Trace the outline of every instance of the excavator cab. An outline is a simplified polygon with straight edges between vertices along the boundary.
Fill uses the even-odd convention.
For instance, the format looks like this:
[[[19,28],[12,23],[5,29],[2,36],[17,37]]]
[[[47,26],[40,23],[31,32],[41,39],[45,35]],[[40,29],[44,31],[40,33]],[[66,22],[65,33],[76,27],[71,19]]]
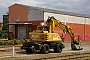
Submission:
[[[38,25],[37,30],[43,30],[43,26],[39,26]]]
[[[34,32],[41,33],[44,31],[44,25],[42,26],[43,25],[38,25],[36,30],[32,31]]]
[[[49,27],[48,26],[41,25],[37,26],[37,27],[36,31],[40,33],[40,32],[44,33],[42,32],[47,32],[48,34],[49,30]]]

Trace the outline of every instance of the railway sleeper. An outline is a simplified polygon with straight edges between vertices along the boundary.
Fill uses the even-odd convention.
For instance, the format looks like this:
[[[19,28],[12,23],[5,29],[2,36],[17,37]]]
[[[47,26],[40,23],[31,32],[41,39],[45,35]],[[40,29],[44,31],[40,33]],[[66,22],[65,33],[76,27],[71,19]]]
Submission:
[[[75,59],[87,57],[90,57],[90,55],[79,55],[75,56],[69,57],[69,59]]]

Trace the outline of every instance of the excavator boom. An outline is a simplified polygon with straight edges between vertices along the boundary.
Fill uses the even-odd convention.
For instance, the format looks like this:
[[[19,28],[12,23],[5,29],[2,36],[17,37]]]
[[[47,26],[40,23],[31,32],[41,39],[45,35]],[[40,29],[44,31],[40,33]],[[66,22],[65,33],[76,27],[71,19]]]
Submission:
[[[66,25],[65,25],[58,20],[53,17],[49,17],[47,20],[47,26],[49,26],[49,32],[52,33],[54,32],[54,27],[56,26],[60,28],[65,32],[66,32],[70,35],[71,39],[71,49],[74,50],[82,50],[83,49],[80,44],[80,41],[79,43],[77,39],[76,41],[76,39],[73,32],[71,27]]]
[[[60,28],[65,32],[66,32],[70,35],[71,39],[71,49],[74,50],[82,50],[83,49],[80,44],[76,39],[73,32],[71,27],[66,25],[65,25],[58,20],[53,17],[49,17],[46,22],[46,25],[43,25],[41,24],[37,26],[37,29],[32,32],[29,33],[30,42],[29,40],[29,42],[25,40],[27,42],[23,43],[23,46],[22,44],[21,49],[25,49],[27,53],[33,53],[37,51],[38,50],[42,53],[46,54],[49,53],[49,49],[53,49],[55,53],[61,53],[63,48],[65,47],[63,43],[62,45],[62,39],[58,33],[54,32],[54,27],[56,26]]]

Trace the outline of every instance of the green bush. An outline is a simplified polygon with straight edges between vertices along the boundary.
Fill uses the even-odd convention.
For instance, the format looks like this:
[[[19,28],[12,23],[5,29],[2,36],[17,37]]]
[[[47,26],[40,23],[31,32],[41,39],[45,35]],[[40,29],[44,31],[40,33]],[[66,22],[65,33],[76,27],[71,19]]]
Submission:
[[[17,39],[13,39],[12,41],[11,39],[11,45],[13,41],[15,45],[22,44],[22,42],[21,41]]]
[[[12,45],[13,40],[9,40],[7,41],[0,41],[0,45]],[[15,42],[15,44],[16,44],[16,43]],[[17,42],[17,44],[18,44],[18,43]]]
[[[6,42],[4,41],[0,41],[0,45],[5,45]]]
[[[1,31],[0,29],[0,37],[4,38],[8,38],[8,31],[7,30],[3,30]]]
[[[26,41],[24,40],[20,40],[22,44]]]
[[[0,40],[0,45],[12,45],[12,43],[13,41],[15,45],[22,44],[26,41],[28,42],[32,41],[28,39],[24,40],[13,39],[13,40],[1,41]]]
[[[12,42],[12,40],[9,40],[5,43],[8,45],[12,45],[13,40]]]
[[[13,41],[15,45],[19,44],[23,44],[22,43],[20,40],[16,39],[13,40]]]

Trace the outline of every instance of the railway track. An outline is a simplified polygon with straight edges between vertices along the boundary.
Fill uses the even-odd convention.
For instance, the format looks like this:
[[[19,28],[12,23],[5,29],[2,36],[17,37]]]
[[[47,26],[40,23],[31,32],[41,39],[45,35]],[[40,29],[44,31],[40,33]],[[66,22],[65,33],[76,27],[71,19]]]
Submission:
[[[31,60],[90,60],[90,52],[85,52],[81,53],[72,53],[61,55],[63,54],[56,56],[52,56],[42,58],[44,57],[41,58],[33,59]]]
[[[15,57],[18,59],[24,60],[22,59],[25,58],[23,59],[29,60],[27,59],[32,60],[90,60],[90,51],[82,51],[84,52],[80,51],[82,52],[75,52],[71,53],[73,52],[69,53],[71,52],[65,53],[66,52],[62,53],[56,53],[42,54],[32,54],[26,55],[26,53],[24,54],[15,53]],[[10,52],[3,52],[5,53],[1,53],[0,58],[4,58],[8,57],[8,58],[12,57]],[[13,59],[8,59],[11,60]],[[23,57],[24,58],[22,58],[22,57]]]
[[[1,48],[0,55],[1,53],[0,58],[0,60],[2,59],[3,60],[3,59],[6,60],[4,59],[8,60],[6,59],[10,60],[14,59],[19,60],[23,60],[23,58],[26,60],[90,60],[90,49],[89,45],[90,47],[90,43],[86,44],[88,43],[84,43],[83,46],[83,50],[81,51],[74,51],[70,50],[69,46],[68,48],[69,44],[64,45],[67,47],[62,51],[64,52],[60,53],[52,53],[54,52],[47,54],[37,54],[39,53],[32,54],[28,54],[24,51],[20,50],[20,47],[19,46],[15,46],[15,58],[11,58],[12,56],[11,50],[12,51],[11,49],[13,48],[10,46],[1,47],[3,46],[0,47]],[[3,48],[5,49],[2,49]],[[7,57],[8,57],[8,58],[7,59]]]

